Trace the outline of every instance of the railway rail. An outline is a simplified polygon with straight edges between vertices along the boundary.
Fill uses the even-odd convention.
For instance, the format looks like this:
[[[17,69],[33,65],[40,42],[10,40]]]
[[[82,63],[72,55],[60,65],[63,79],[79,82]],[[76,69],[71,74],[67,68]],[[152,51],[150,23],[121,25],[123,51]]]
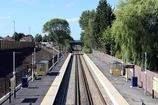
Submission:
[[[75,92],[75,105],[84,105],[82,104],[87,105],[106,105],[106,103],[97,85],[94,80],[92,75],[91,74],[87,65],[83,57],[83,54],[81,54],[77,52],[76,53],[75,55],[77,59],[76,60],[77,64],[76,62],[76,71],[75,75],[76,77],[75,81],[76,79]]]
[[[66,104],[81,105],[107,105],[105,101],[103,96],[102,95],[98,86],[95,82],[95,81],[87,65],[85,60],[84,59],[83,54],[78,52],[79,51],[75,51],[72,55],[72,57],[69,62],[67,69],[59,89],[57,95],[55,99],[54,105],[62,105]],[[76,70],[74,71],[75,79],[74,77],[75,82],[72,82],[75,84],[70,84],[70,74],[72,70]],[[69,87],[74,90],[69,91],[73,93],[68,93]],[[76,67],[72,68],[72,66],[73,65]],[[66,96],[72,96],[70,97],[72,98],[68,97]],[[74,88],[71,87],[74,86]],[[75,100],[73,101],[71,101],[71,100]],[[72,92],[73,91],[75,92]],[[67,92],[67,95],[66,94]]]

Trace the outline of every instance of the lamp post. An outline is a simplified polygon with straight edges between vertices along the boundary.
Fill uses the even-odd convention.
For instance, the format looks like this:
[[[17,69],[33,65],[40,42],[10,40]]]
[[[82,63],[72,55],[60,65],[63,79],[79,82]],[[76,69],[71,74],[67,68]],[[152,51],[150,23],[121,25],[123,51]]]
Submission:
[[[36,48],[34,48],[34,64],[36,64]]]
[[[34,54],[32,52],[32,66],[31,65],[32,71],[32,83],[34,80],[34,72],[33,67],[32,69],[34,62]]]
[[[14,25],[13,23],[14,27],[14,35],[13,33],[14,37],[14,42],[15,40],[15,21],[13,21]]]
[[[29,36],[31,33],[31,27],[29,27]]]
[[[34,48],[34,52],[32,54],[32,66],[31,64],[32,72],[32,83],[34,80],[34,75],[35,71],[34,70],[36,67],[36,48]],[[36,78],[36,75],[35,76]]]
[[[147,72],[146,68],[147,62],[147,52],[145,52],[145,63],[144,61],[145,65],[144,64],[145,68],[145,73],[144,71],[145,82],[144,93],[146,96],[147,90]]]
[[[22,53],[20,52],[13,52],[13,78],[15,78],[15,74],[16,73],[15,68],[15,54],[18,53]],[[16,84],[14,84],[13,82],[14,94],[14,98],[16,98],[16,93],[15,88]],[[16,79],[15,79],[15,83],[16,83]]]
[[[55,54],[54,47],[53,45],[53,68],[51,69],[54,69],[54,65],[55,61],[54,62],[55,55],[54,57]]]
[[[110,52],[111,56],[111,61],[113,57],[112,45],[111,44],[111,48]]]

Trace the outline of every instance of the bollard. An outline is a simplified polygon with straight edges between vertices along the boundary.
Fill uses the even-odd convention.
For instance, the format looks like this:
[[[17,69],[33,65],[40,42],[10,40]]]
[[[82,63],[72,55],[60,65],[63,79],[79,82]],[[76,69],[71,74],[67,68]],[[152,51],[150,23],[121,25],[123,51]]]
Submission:
[[[9,103],[11,103],[11,91],[9,94]]]
[[[142,100],[142,105],[147,105],[143,102]]]
[[[32,103],[31,101],[29,105],[32,105]]]
[[[154,98],[154,90],[152,88],[152,98]]]

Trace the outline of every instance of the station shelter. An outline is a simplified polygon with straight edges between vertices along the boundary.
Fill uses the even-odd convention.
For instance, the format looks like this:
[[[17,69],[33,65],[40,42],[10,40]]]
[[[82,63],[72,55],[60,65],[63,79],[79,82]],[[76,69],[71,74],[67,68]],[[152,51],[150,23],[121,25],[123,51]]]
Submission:
[[[122,63],[115,60],[110,60],[109,64],[110,74],[117,76],[121,76],[121,75],[123,68],[123,64]]]
[[[48,68],[49,61],[45,60],[43,60],[41,61],[36,64],[37,66],[37,67],[36,71],[38,76],[43,76],[47,74],[48,72],[49,66]]]

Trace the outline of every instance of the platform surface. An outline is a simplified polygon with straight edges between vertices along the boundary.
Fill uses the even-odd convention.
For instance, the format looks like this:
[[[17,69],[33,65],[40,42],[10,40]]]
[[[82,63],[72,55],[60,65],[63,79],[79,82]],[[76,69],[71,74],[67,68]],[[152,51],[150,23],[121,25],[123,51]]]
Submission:
[[[18,92],[17,90],[16,97],[15,99],[12,95],[11,102],[10,104],[8,99],[5,103],[1,104],[4,105],[30,105],[30,102],[32,102],[32,105],[40,105],[46,94],[49,89],[55,78],[55,77],[59,75],[59,71],[62,65],[64,64],[66,57],[64,57],[58,62],[60,63],[57,63],[53,69],[54,70],[51,70],[49,74],[45,76],[38,76],[38,79],[33,81],[34,82],[30,81],[29,84],[28,88],[21,88]]]
[[[131,105],[142,105],[142,101],[145,105],[158,105],[158,99],[153,99],[151,95],[150,94],[144,95],[144,90],[141,88],[135,87],[131,87],[131,81],[127,81],[126,83],[126,79],[121,76],[114,76],[110,74],[109,69],[109,65],[102,61],[94,55],[92,54],[88,54],[89,57],[94,63],[101,71],[112,84],[119,92],[127,102]]]

